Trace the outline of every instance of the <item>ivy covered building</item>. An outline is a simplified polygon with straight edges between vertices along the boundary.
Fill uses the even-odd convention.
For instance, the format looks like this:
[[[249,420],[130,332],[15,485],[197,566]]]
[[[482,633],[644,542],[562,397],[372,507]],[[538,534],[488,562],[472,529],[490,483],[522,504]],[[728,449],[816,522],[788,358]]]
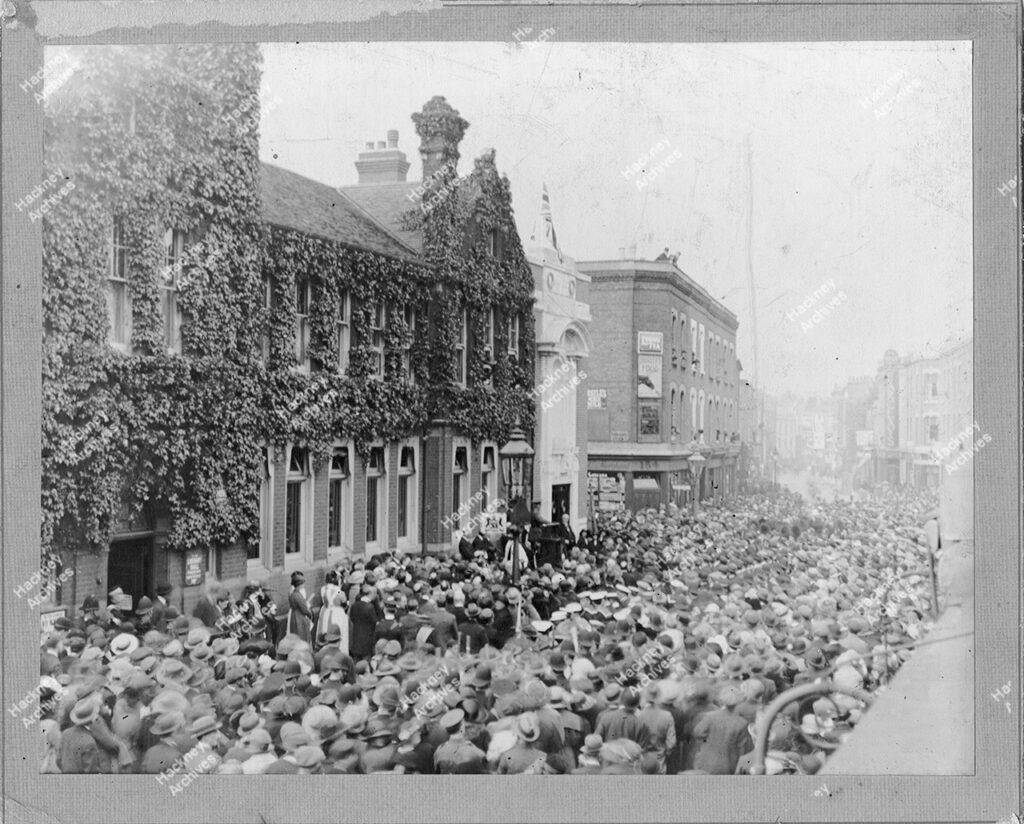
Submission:
[[[119,586],[136,601],[163,583],[172,586],[171,601],[190,609],[210,575],[232,586],[260,578],[283,597],[289,572],[301,568],[315,587],[319,570],[347,555],[448,550],[461,503],[475,511],[502,496],[498,451],[518,419],[528,432],[533,427],[533,281],[512,218],[508,181],[499,175],[490,152],[460,178],[458,144],[468,125],[443,98],[433,98],[412,118],[421,141],[423,184],[402,184],[414,196],[394,198],[394,210],[377,208],[358,187],[345,192],[259,161],[260,55],[257,45],[77,49],[82,69],[46,101],[44,176],[57,173],[76,185],[51,208],[44,220],[43,549],[73,573],[54,598],[66,606]]]

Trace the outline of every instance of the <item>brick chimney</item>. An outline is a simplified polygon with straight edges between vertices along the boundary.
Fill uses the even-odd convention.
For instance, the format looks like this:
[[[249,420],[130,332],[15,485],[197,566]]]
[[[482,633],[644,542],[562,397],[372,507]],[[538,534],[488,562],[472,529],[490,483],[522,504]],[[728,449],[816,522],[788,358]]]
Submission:
[[[406,176],[410,166],[405,154],[398,149],[398,131],[392,129],[387,132],[387,141],[377,141],[376,149],[373,141],[366,141],[364,151],[360,153],[355,164],[359,177],[359,185],[368,185],[384,183],[406,182]]]
[[[459,158],[458,146],[469,124],[447,102],[443,96],[435,96],[425,104],[422,111],[411,115],[421,141],[420,152],[423,168],[423,180],[427,181],[447,164],[451,164],[453,173]]]

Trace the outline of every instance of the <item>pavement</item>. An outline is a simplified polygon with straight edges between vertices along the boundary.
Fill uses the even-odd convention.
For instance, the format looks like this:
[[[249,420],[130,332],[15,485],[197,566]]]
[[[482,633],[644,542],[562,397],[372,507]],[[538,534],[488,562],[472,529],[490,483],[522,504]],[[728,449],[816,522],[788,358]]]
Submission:
[[[944,545],[938,569],[939,588],[943,611],[925,641],[895,675],[887,690],[877,698],[848,740],[829,758],[819,775],[974,775],[975,723],[974,668],[974,610],[973,541],[959,541]]]

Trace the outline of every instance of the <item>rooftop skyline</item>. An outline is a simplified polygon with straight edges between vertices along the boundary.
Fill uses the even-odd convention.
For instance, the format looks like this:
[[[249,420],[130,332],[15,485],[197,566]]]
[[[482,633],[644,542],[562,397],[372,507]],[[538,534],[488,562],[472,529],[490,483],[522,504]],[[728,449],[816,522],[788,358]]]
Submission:
[[[653,259],[666,247],[680,254],[678,266],[739,317],[738,350],[746,379],[755,378],[752,304],[757,310],[760,382],[771,391],[826,392],[848,378],[873,373],[886,348],[923,353],[972,333],[970,43],[634,44],[559,42],[557,31],[545,42],[519,44],[454,42],[265,44],[261,158],[337,187],[357,183],[355,160],[367,141],[384,141],[387,129],[399,130],[399,147],[410,159],[409,181],[421,178],[421,165],[410,115],[436,94],[444,95],[470,124],[460,147],[460,175],[485,148],[495,147],[498,170],[510,178],[519,234],[527,242],[540,210],[542,185],[547,185],[560,247],[577,261],[612,259],[635,243],[638,257]],[[823,320],[802,329],[806,317],[841,293],[845,296]],[[638,187],[634,164],[661,169]],[[748,267],[748,234],[755,294],[752,300]]]

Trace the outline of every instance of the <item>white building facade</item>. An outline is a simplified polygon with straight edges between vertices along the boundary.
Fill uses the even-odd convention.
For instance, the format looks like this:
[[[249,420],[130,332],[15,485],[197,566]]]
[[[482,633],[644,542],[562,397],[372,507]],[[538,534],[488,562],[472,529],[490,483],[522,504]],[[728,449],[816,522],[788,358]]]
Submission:
[[[586,360],[591,350],[589,326],[591,315],[587,300],[590,278],[576,268],[575,261],[559,250],[545,190],[539,231],[535,231],[526,246],[527,259],[534,275],[536,350],[536,416],[533,500],[540,503],[542,516],[557,523],[563,513],[569,514],[572,527],[577,533],[587,523],[587,383]]]

